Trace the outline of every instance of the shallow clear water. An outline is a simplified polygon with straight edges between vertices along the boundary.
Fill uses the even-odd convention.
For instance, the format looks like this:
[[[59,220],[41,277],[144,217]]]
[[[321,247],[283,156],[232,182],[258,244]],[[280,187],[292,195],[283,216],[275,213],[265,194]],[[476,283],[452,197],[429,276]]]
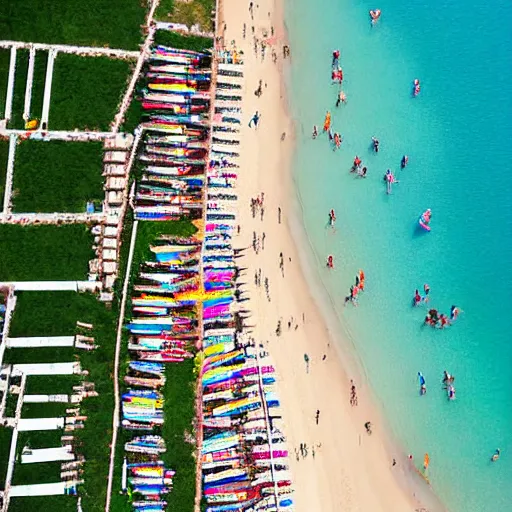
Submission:
[[[385,0],[375,5],[363,5],[347,0],[288,0],[286,18],[292,50],[292,66],[289,82],[291,109],[297,126],[297,151],[294,170],[304,211],[306,232],[314,245],[321,276],[347,328],[394,433],[419,461],[428,450],[431,461],[429,475],[434,489],[452,512],[512,511],[512,313],[512,166],[512,5],[494,0],[470,7],[444,0],[432,2]],[[442,331],[422,326],[426,309],[411,307],[413,291],[427,282],[431,287],[430,305],[447,313],[453,303],[465,311],[452,327]],[[330,81],[331,55],[339,47],[349,104],[335,108],[337,89]],[[340,151],[333,152],[325,134],[312,141],[312,125],[322,126],[327,108],[333,113],[333,128],[345,137]],[[366,270],[366,290],[357,308],[342,306],[358,268]],[[457,400],[449,403],[441,384],[443,369],[456,375]],[[349,170],[357,153],[369,168],[367,180],[356,178]],[[418,216],[428,207],[433,210],[432,233],[417,230]],[[399,181],[389,196],[382,178],[387,167],[393,169]],[[424,373],[429,391],[423,398],[418,395],[417,371]],[[379,7],[383,13],[377,25],[371,28],[367,9]],[[421,78],[422,90],[418,98],[411,98],[412,79]],[[336,232],[326,227],[330,208],[337,210]],[[334,254],[336,269],[330,272],[324,268],[326,255]],[[378,155],[369,149],[373,134],[381,140]],[[492,464],[489,458],[498,446],[503,451],[499,463]],[[407,152],[410,165],[400,171],[400,158]]]

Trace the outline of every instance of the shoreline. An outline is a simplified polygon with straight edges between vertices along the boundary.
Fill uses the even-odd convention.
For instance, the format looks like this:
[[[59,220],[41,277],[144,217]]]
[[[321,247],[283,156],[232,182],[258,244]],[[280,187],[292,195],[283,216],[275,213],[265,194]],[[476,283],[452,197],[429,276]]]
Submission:
[[[314,305],[324,322],[327,335],[335,350],[348,389],[352,380],[359,383],[358,396],[366,397],[368,409],[379,426],[379,439],[389,460],[396,459],[404,464],[393,472],[394,479],[404,494],[408,495],[414,506],[429,512],[447,512],[447,509],[435,492],[429,482],[425,486],[425,479],[418,469],[410,463],[407,452],[387,421],[383,404],[379,399],[370,384],[367,369],[358,353],[355,341],[335,306],[334,301],[320,274],[321,262],[307,233],[304,219],[305,213],[296,173],[293,168],[293,152],[297,144],[296,131],[300,121],[293,116],[290,97],[286,92],[288,75],[292,64],[289,60],[280,72],[282,95],[282,106],[288,123],[292,130],[292,147],[287,155],[288,165],[286,166],[287,180],[291,184],[288,204],[290,211],[288,227],[300,265],[300,271]],[[289,45],[288,30],[285,13],[287,0],[275,0],[281,11],[274,19],[275,24],[282,26],[285,35],[284,42]],[[293,59],[293,47],[290,53]],[[299,247],[304,250],[298,252]]]
[[[251,198],[265,192],[265,203],[270,202],[274,223],[277,209],[282,207],[285,232],[273,225],[273,233],[268,231],[268,219],[264,224],[268,242],[261,252],[265,253],[285,247],[286,259],[291,257],[290,271],[286,264],[283,274],[291,272],[294,278],[279,289],[277,295],[286,302],[293,295],[303,310],[307,310],[307,317],[292,341],[287,334],[276,344],[277,335],[269,334],[275,324],[269,323],[271,317],[276,321],[284,321],[283,308],[279,302],[272,313],[268,311],[267,298],[256,285],[251,286],[251,311],[256,314],[255,336],[262,340],[270,338],[265,345],[275,363],[279,382],[279,392],[283,399],[285,433],[289,439],[290,464],[296,492],[295,508],[299,511],[322,504],[322,510],[337,510],[340,505],[350,510],[409,510],[428,502],[431,511],[444,509],[432,492],[407,464],[407,457],[383,420],[381,407],[369,385],[353,342],[344,330],[343,324],[332,304],[325,306],[331,299],[323,284],[323,293],[314,281],[320,270],[313,262],[316,256],[305,229],[300,195],[292,167],[296,128],[286,92],[286,75],[289,63],[279,58],[277,67],[267,61],[260,64],[266,71],[265,82],[277,81],[279,98],[266,99],[273,94],[265,89],[262,97],[251,102],[251,87],[257,85],[255,74],[262,72],[257,64],[246,75],[246,81],[255,79],[245,92],[243,106],[254,102],[262,107],[262,130],[269,130],[267,117],[273,122],[274,136],[281,132],[287,133],[285,139],[278,142],[265,139],[264,144],[267,156],[274,151],[278,155],[276,168],[283,171],[277,179],[267,171],[273,166],[259,162],[253,143],[251,152],[242,151],[240,185],[237,189],[242,206],[240,214],[241,235],[236,240],[244,247],[250,247],[250,233],[246,233],[247,227],[257,225],[259,221],[250,219],[248,206]],[[296,423],[314,422],[314,410],[307,414],[301,409],[304,401],[293,393],[304,377],[298,375],[304,366],[301,349],[297,353],[297,344],[310,356],[310,380],[315,379],[318,389],[334,387],[341,395],[346,390],[348,403],[351,373],[356,379],[361,404],[356,410],[346,404],[342,415],[338,406],[324,405],[329,415],[336,413],[343,425],[333,424],[337,431],[345,430],[353,436],[351,454],[359,459],[357,444],[367,444],[356,471],[354,460],[347,459],[346,466],[338,460],[323,461],[325,449],[320,442],[313,441],[319,455],[312,460],[294,460],[292,446],[296,454],[298,442],[305,433]],[[241,41],[241,34],[232,34],[233,18],[241,24],[247,23],[247,34],[250,38],[250,19],[247,5],[228,8],[232,2],[224,0],[221,23],[227,23],[225,40],[247,48],[245,62],[253,60],[250,43]],[[247,267],[249,282],[258,265],[267,274],[273,295],[274,278],[279,279],[279,272],[257,254],[250,253],[241,260],[242,266]],[[268,16],[279,34],[278,49],[287,42],[283,0],[278,0]],[[332,477],[328,467],[343,472],[342,486],[348,491],[346,501],[336,496],[340,481]],[[380,427],[369,439],[364,430],[364,418],[369,418]],[[314,436],[330,441],[339,436],[331,429]],[[244,170],[255,167],[256,171],[249,185],[245,182]],[[324,341],[323,350],[311,343],[311,339]],[[251,111],[244,110],[244,124],[251,116]],[[399,463],[391,469],[392,452]],[[317,482],[311,483],[311,472],[318,473]],[[313,377],[320,364],[324,375]],[[263,18],[254,10],[255,24]],[[274,109],[270,117],[265,110],[269,105]],[[307,245],[310,253],[297,251]],[[327,356],[328,362],[321,361],[323,352]],[[311,436],[312,425],[305,425]],[[266,11],[270,6],[262,6],[259,11]],[[289,391],[287,384],[294,384],[294,389]],[[262,184],[270,181],[271,187]],[[273,234],[279,239],[276,244]]]

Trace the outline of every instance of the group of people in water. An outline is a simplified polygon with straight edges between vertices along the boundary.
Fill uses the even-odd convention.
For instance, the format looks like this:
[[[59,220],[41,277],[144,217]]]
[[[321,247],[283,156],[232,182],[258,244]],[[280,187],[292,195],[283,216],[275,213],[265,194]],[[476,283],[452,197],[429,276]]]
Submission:
[[[363,178],[366,178],[367,172],[367,167],[363,166],[362,161],[357,154],[354,159],[352,169],[351,167],[351,172],[355,173],[359,176]]]
[[[461,312],[461,309],[454,305],[451,305],[449,317],[447,314],[439,313],[437,309],[433,308],[429,310],[425,318],[424,323],[433,327],[441,328],[442,329],[449,326],[453,324],[453,323]]]
[[[433,327],[444,328],[452,324],[457,318],[462,311],[458,306],[452,304],[449,315],[439,313],[437,309],[431,308],[428,312],[425,318],[424,323]],[[415,290],[413,298],[413,306],[416,307],[428,302],[429,298],[430,288],[428,284],[424,284],[423,289],[423,295],[421,295],[418,289]]]
[[[455,378],[454,376],[450,374],[445,370],[443,374],[443,378],[442,380],[443,386],[447,393],[448,400],[454,400],[456,396],[455,389],[453,385]],[[427,391],[426,382],[425,378],[422,373],[423,372],[418,372],[418,377],[420,388],[419,392],[421,396],[425,395]]]
[[[350,302],[355,306],[357,305],[358,296],[360,292],[364,291],[365,287],[365,275],[363,270],[359,270],[359,271],[355,278],[355,284],[350,287],[349,294],[345,298],[344,303],[345,305]]]

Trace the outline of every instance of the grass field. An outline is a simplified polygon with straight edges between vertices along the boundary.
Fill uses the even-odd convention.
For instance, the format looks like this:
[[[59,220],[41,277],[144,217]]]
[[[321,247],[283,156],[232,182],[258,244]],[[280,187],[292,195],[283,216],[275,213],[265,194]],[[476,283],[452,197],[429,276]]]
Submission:
[[[4,119],[4,113],[6,96],[8,80],[8,76],[10,59],[10,51],[6,49],[0,49],[0,119]]]
[[[12,116],[9,124],[9,128],[24,129],[25,123],[23,117],[26,85],[28,72],[29,54],[29,50],[17,50],[17,56],[12,111]],[[34,70],[31,99],[30,117],[40,119],[42,112],[47,62],[48,60],[48,52],[44,51],[40,51],[36,53],[34,64]]]
[[[78,142],[56,141],[45,142],[40,141],[27,140],[18,145],[16,153],[13,189],[13,212],[84,212],[88,200],[102,201],[104,197],[102,172],[103,158],[103,147],[101,142]]]
[[[41,0],[5,1],[0,2],[0,32],[2,39],[78,45],[101,46],[137,50],[142,38],[140,26],[144,21],[147,2],[143,0],[127,2],[123,0],[90,0],[86,2]]]
[[[45,511],[49,510],[56,512],[76,512],[77,508],[77,498],[70,496],[51,496],[47,497],[28,497],[12,498],[9,507],[9,512]]]
[[[211,38],[195,36],[187,36],[172,32],[162,30],[156,31],[154,42],[155,45],[162,45],[182,49],[187,49],[195,51],[200,51],[213,48],[213,39]]]
[[[203,32],[213,32],[214,28],[212,19],[214,16],[213,12],[215,7],[215,0],[192,0],[188,1],[170,0],[161,0],[160,4],[156,12],[156,19],[161,21],[185,24],[189,27],[198,24]]]
[[[112,416],[114,401],[112,380],[117,307],[109,308],[101,303],[92,294],[79,294],[72,292],[20,292],[10,330],[10,337],[31,336],[47,336],[72,335],[76,333],[76,320],[94,324],[93,331],[87,331],[87,335],[93,336],[99,348],[92,352],[76,350],[75,354],[79,356],[82,367],[90,372],[86,379],[94,384],[99,396],[84,400],[80,406],[82,414],[88,417],[84,429],[74,433],[81,445],[80,452],[85,456],[83,504],[85,510],[104,510],[106,483],[106,478],[108,471],[109,447],[112,431]],[[26,391],[44,393],[71,393],[73,385],[77,384],[79,376],[41,376],[28,378]],[[23,417],[33,417],[38,413],[44,416],[58,415],[62,404],[32,404],[23,406]],[[32,448],[34,443],[41,445],[54,439],[50,433],[33,431],[30,435]],[[28,349],[27,354],[41,353],[48,349]],[[16,478],[28,478],[22,468]],[[53,498],[48,498],[50,502],[44,502],[47,508],[52,503]],[[33,360],[33,355],[27,355],[27,359]],[[71,349],[59,349],[66,352]],[[7,357],[12,350],[7,350]]]
[[[115,60],[104,57],[84,57],[68,54],[59,54],[55,61],[49,119],[49,128],[53,130],[65,130],[82,129],[108,131],[110,124],[114,119],[119,104],[125,91],[133,64],[127,61]]]
[[[3,490],[4,486],[7,469],[7,465],[9,457],[10,447],[12,435],[12,429],[0,427],[0,489]]]
[[[9,141],[1,139],[0,142],[0,211],[3,207],[3,204],[5,188],[8,156],[9,146]]]
[[[92,249],[93,237],[89,229],[85,225],[40,226],[0,225],[0,281],[72,280],[86,280],[88,271],[88,261],[94,257],[94,253]]]

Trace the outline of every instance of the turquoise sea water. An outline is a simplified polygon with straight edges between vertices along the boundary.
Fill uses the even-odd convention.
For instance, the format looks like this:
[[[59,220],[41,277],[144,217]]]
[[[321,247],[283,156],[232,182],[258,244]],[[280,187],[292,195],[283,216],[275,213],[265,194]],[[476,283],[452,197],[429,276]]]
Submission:
[[[292,51],[289,86],[292,115],[296,121],[297,149],[294,171],[303,208],[306,231],[315,248],[320,275],[351,338],[394,435],[419,462],[427,450],[431,460],[429,474],[433,488],[452,512],[512,511],[512,135],[512,4],[493,0],[470,6],[445,0],[431,2],[384,0],[374,6],[348,0],[288,0],[286,18]],[[413,291],[427,283],[431,286],[430,305],[448,313],[453,303],[465,311],[453,326],[443,331],[422,326],[426,308],[411,308]],[[335,109],[337,87],[330,83],[332,49],[340,48],[348,104]],[[327,108],[333,113],[333,128],[345,137],[340,151],[333,152],[325,135],[313,141],[310,134],[314,123],[321,129]],[[366,270],[366,288],[358,308],[342,306],[358,268]],[[455,375],[456,400],[449,403],[441,382],[444,369]],[[416,219],[428,206],[433,210],[432,233],[419,233]],[[348,171],[357,153],[369,168],[367,180],[357,178]],[[400,181],[388,197],[382,174],[390,166]],[[424,373],[428,389],[426,397],[418,395],[417,371]],[[376,26],[370,27],[368,9],[381,8],[383,15]],[[326,227],[330,207],[337,211],[336,233]],[[419,98],[411,98],[413,78],[421,79],[422,89]],[[324,267],[327,253],[335,256],[336,269],[330,272]],[[373,134],[381,140],[378,155],[369,149]],[[489,459],[498,446],[503,454],[496,464]],[[410,165],[400,171],[400,158],[407,152]]]

